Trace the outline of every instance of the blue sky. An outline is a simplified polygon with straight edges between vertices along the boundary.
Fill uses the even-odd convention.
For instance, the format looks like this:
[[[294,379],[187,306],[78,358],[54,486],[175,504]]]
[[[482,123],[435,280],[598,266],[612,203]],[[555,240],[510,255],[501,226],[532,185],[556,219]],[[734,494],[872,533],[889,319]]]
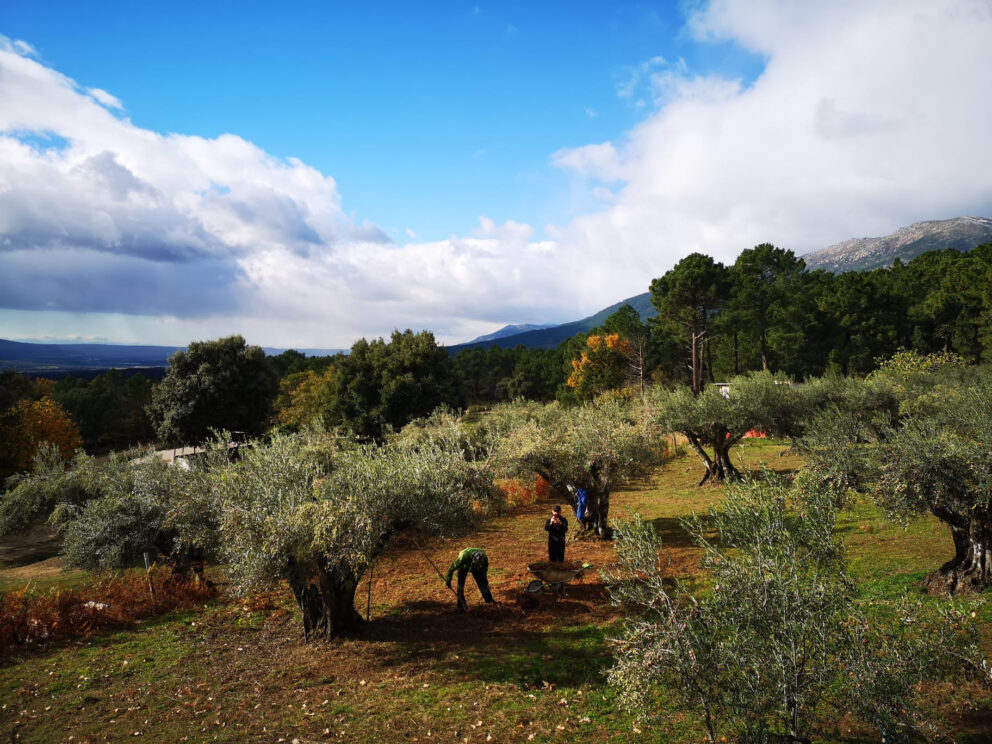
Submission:
[[[972,171],[987,151],[990,82],[974,73],[992,63],[981,34],[992,29],[987,3],[975,2],[792,3],[770,0],[675,3],[441,3],[85,3],[6,0],[0,8],[0,146],[0,338],[180,344],[233,331],[270,346],[333,347],[401,327],[432,328],[442,341],[458,342],[511,322],[567,322],[639,291],[693,249],[730,261],[742,249],[766,240],[802,253],[851,237],[881,234],[913,221],[992,212],[990,177]]]
[[[399,240],[409,229],[429,241],[472,231],[481,213],[497,221],[562,222],[585,206],[563,173],[549,166],[549,154],[561,148],[608,140],[636,124],[651,96],[643,82],[631,97],[620,97],[617,90],[630,83],[638,66],[657,56],[749,80],[761,61],[732,44],[698,45],[681,32],[686,19],[679,3],[443,3],[428,11],[419,3],[311,2],[307,3],[87,3],[8,0],[0,11],[0,33],[32,44],[42,61],[82,84],[112,91],[137,127],[212,137],[232,131],[278,157],[296,157],[334,177],[345,196],[345,208],[362,219],[373,220]]]

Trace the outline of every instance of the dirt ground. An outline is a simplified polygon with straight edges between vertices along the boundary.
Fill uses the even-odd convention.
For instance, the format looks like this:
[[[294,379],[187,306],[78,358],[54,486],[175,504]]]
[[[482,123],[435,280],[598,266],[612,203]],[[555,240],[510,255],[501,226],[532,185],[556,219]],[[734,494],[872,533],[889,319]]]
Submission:
[[[594,568],[565,586],[565,597],[557,598],[548,593],[525,613],[520,600],[534,598],[524,590],[534,578],[526,565],[548,559],[543,524],[549,505],[537,504],[517,508],[509,515],[484,526],[478,531],[457,540],[433,541],[421,545],[408,535],[400,535],[373,567],[371,593],[372,634],[387,631],[402,617],[402,625],[412,629],[423,624],[442,638],[449,632],[456,636],[474,632],[475,618],[484,615],[487,626],[497,615],[500,626],[517,625],[539,627],[546,625],[550,614],[562,619],[577,615],[585,616],[582,622],[592,622],[594,616],[611,614],[608,598],[596,568],[613,561],[612,545],[591,537],[572,539],[566,550],[566,560],[591,563]],[[455,613],[455,595],[444,586],[441,576],[463,547],[477,547],[485,550],[489,559],[489,581],[494,597],[500,604],[494,608],[485,606],[471,575],[466,580],[466,595],[470,608],[468,616],[460,617]],[[356,603],[363,615],[368,606],[368,580],[359,588]],[[451,623],[445,622],[448,615],[454,619]]]
[[[566,585],[564,598],[546,592],[536,603],[525,588],[536,578],[526,569],[529,564],[547,560],[547,540],[543,525],[550,512],[550,502],[514,507],[509,514],[484,525],[477,531],[463,538],[419,544],[408,535],[401,535],[377,561],[372,571],[371,612],[375,627],[381,626],[381,613],[401,614],[415,626],[417,617],[434,626],[447,624],[442,620],[432,621],[430,616],[454,613],[456,597],[444,586],[441,576],[461,549],[472,546],[484,549],[489,557],[489,581],[495,598],[501,603],[499,607],[485,607],[470,575],[467,579],[466,592],[471,614],[485,612],[490,623],[493,613],[498,613],[500,624],[535,628],[547,626],[549,621],[566,622],[572,617],[579,623],[600,622],[615,615],[598,569],[613,564],[615,557],[613,542],[600,540],[591,533],[578,533],[571,523],[565,561],[590,563],[594,567]],[[678,528],[679,535],[666,542],[674,575],[698,571],[698,550],[692,547]],[[364,615],[368,605],[368,581],[364,580],[356,596],[356,605]],[[473,623],[459,618],[451,632],[458,633],[461,625]],[[617,493],[621,506],[625,494]]]
[[[45,562],[59,553],[60,541],[54,530],[48,524],[39,524],[26,533],[18,535],[10,535],[0,538],[0,569],[26,566],[40,562]]]

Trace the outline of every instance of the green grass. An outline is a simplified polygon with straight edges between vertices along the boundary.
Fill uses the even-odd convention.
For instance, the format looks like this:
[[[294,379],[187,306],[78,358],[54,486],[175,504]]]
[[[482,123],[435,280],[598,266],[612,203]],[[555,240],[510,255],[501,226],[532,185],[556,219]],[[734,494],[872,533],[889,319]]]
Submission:
[[[47,592],[59,589],[77,589],[91,584],[94,578],[92,573],[81,570],[69,570],[56,573],[28,577],[12,576],[0,572],[0,594],[11,591],[17,591],[24,589],[30,594]]]

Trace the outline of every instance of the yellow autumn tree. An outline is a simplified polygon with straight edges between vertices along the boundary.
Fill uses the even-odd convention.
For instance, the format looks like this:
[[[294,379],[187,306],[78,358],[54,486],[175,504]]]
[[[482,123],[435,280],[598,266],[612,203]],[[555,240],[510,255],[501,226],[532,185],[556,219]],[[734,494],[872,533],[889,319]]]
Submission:
[[[304,426],[317,418],[325,415],[333,399],[335,381],[337,372],[335,367],[330,366],[322,374],[311,370],[289,375],[281,381],[279,394],[276,405],[278,422],[283,425],[296,426]]]
[[[628,379],[628,342],[617,334],[592,335],[587,339],[586,348],[577,359],[571,361],[573,369],[566,384],[573,389],[580,400],[588,400],[605,391],[622,387]]]
[[[3,445],[0,449],[0,473],[3,477],[15,473],[29,470],[41,444],[47,442],[56,447],[65,459],[71,458],[76,449],[82,446],[82,438],[76,424],[60,404],[48,397],[37,400],[21,400],[8,410],[0,420],[0,439]]]

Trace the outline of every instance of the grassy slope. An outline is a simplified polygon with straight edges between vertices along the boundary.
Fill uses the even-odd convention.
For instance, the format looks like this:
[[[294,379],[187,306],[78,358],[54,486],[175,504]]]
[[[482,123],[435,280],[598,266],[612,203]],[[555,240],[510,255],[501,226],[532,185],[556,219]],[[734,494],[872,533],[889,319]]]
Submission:
[[[501,607],[481,606],[473,587],[468,591],[472,612],[456,616],[452,599],[414,542],[400,542],[375,565],[371,597],[372,621],[365,638],[304,647],[287,593],[279,591],[147,621],[135,628],[15,660],[0,668],[0,738],[7,738],[18,721],[21,740],[30,742],[150,740],[155,741],[444,741],[556,741],[585,742],[700,741],[700,731],[693,721],[675,714],[640,732],[631,718],[615,709],[601,673],[610,659],[603,642],[616,618],[596,577],[571,585],[566,599],[524,612],[514,602],[529,579],[525,564],[543,557],[545,504],[520,507],[465,539],[422,546],[442,572],[462,545],[485,547],[491,558],[490,580]],[[844,516],[839,528],[851,550],[852,570],[866,595],[891,596],[910,586],[945,559],[951,546],[944,530],[924,519],[905,530],[885,522],[871,506],[861,506]],[[719,503],[722,488],[695,488],[699,467],[692,457],[684,457],[614,497],[614,515],[622,519],[632,509],[655,521],[669,548],[673,573],[695,573],[698,554],[680,529],[678,517]],[[991,700],[976,691],[938,690],[942,706],[934,714],[946,718],[967,742],[989,741]],[[799,463],[774,442],[751,441],[741,450],[747,465],[788,471]],[[568,555],[601,565],[610,560],[610,546],[581,540],[570,545]],[[853,734],[841,730],[832,741],[861,741]],[[992,627],[988,612],[980,611],[985,627]]]

